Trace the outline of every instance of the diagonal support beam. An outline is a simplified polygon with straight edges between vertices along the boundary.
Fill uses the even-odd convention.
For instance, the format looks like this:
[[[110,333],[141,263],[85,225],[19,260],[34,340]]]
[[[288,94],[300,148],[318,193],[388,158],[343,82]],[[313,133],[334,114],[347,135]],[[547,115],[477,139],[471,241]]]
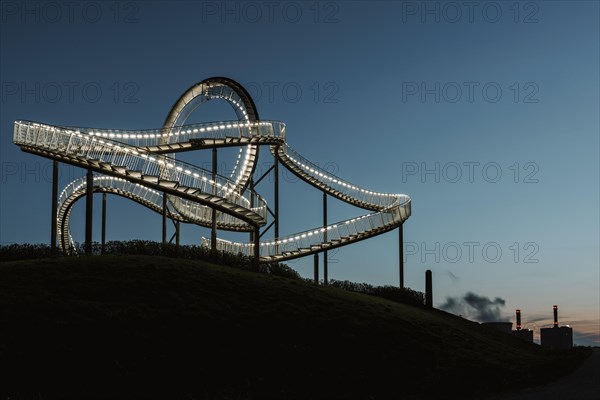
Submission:
[[[259,179],[254,182],[254,187],[255,187],[275,168],[275,164],[269,168]]]
[[[260,238],[265,235],[264,234],[268,232],[268,231],[275,223],[275,221],[273,221],[259,234],[259,238]]]

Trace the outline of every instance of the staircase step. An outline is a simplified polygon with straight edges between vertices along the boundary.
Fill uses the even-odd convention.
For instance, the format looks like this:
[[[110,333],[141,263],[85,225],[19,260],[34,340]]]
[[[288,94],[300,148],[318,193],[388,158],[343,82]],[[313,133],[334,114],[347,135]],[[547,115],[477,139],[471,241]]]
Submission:
[[[159,179],[159,177],[155,175],[142,175],[142,179],[146,181],[154,183],[158,183]]]
[[[195,192],[199,190],[195,188],[183,185],[180,185],[177,183],[176,187],[178,191],[186,193],[196,194]]]
[[[179,185],[178,182],[169,180],[165,180],[159,179],[158,182],[160,185],[172,188],[176,188]]]
[[[127,170],[126,172],[127,176],[130,176],[136,178],[142,178],[142,171],[140,170]]]

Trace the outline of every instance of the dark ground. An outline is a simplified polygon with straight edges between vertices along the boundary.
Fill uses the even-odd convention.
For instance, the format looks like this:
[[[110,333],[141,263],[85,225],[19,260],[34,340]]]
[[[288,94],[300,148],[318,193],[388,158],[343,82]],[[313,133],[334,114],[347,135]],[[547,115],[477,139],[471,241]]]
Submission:
[[[549,382],[573,370],[587,354],[585,349],[553,353],[480,325],[440,311],[410,306],[331,288],[316,287],[303,281],[254,273],[199,262],[147,256],[102,256],[0,263],[0,399],[366,399],[481,398],[491,394]]]
[[[592,356],[585,360],[580,367],[572,373],[553,382],[548,384],[493,397],[489,400],[561,400],[566,399],[589,400],[597,400],[600,396],[600,348],[593,348]]]

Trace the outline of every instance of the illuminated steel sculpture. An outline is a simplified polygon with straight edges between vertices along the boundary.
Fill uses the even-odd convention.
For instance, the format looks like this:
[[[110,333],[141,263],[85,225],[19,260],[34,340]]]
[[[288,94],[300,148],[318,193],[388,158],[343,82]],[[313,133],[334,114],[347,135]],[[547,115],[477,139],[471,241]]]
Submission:
[[[62,127],[27,121],[16,121],[14,125],[14,141],[22,150],[54,160],[53,215],[52,247],[56,246],[56,238],[61,252],[69,253],[74,245],[69,226],[70,212],[76,200],[86,196],[88,203],[88,217],[86,221],[86,243],[91,250],[91,193],[98,192],[115,194],[131,199],[163,215],[163,242],[166,241],[166,219],[176,221],[177,233],[180,222],[191,223],[211,228],[211,238],[202,238],[202,244],[216,250],[243,254],[255,257],[257,262],[277,262],[319,253],[381,234],[399,227],[400,239],[400,282],[403,287],[402,248],[402,224],[411,214],[411,201],[408,195],[379,193],[361,188],[333,175],[299,155],[286,142],[286,126],[283,122],[260,120],[253,100],[241,85],[228,78],[209,78],[191,87],[174,104],[161,130],[122,130]],[[279,163],[307,183],[323,192],[323,225],[307,231],[279,237]],[[254,176],[259,146],[268,145],[275,164],[255,182],[274,171],[274,211],[269,208],[266,202],[254,189]],[[238,120],[187,124],[188,117],[202,104],[214,99],[222,99],[231,105]],[[331,224],[327,224],[327,195],[372,212],[352,219]],[[88,175],[71,183],[58,195],[57,190],[57,161],[88,169]],[[175,159],[175,153],[212,148],[213,169],[209,171]],[[239,146],[237,161],[229,178],[216,173],[217,148]],[[245,243],[217,239],[217,230],[250,232],[251,241]],[[274,239],[263,241],[259,240],[273,226]]]

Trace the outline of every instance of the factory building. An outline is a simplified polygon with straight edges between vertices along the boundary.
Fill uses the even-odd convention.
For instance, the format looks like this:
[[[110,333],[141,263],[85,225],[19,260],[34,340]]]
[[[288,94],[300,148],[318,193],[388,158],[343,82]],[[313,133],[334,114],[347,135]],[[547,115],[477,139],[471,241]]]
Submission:
[[[558,321],[558,312],[557,305],[553,305],[554,317],[553,328],[542,328],[540,332],[541,336],[541,346],[552,349],[571,349],[573,346],[573,335],[572,328],[568,326],[559,326]]]

